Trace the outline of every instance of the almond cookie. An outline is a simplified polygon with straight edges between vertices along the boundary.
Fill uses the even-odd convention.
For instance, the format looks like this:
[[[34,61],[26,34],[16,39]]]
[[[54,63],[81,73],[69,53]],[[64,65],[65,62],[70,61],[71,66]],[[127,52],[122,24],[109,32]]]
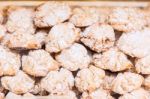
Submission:
[[[64,49],[72,45],[74,42],[79,40],[80,34],[80,29],[76,28],[75,27],[72,23],[66,22],[68,23],[62,23],[58,24],[51,28],[51,29],[47,37],[46,50],[51,53],[52,53],[55,52],[53,53],[59,52]]]
[[[34,76],[38,77],[39,76],[46,76],[48,72],[54,70],[58,70],[59,66],[57,62],[51,57],[49,53],[42,49],[38,50],[34,50],[29,52],[28,55],[23,55],[22,58],[22,67],[23,71],[27,72],[26,73],[31,75]]]
[[[8,18],[6,24],[7,31],[10,33],[13,33],[18,32],[28,34],[26,33],[33,34],[35,33],[35,29],[36,29],[33,22],[34,12],[34,10],[29,8],[19,7],[10,7],[7,12]]]
[[[133,91],[129,93],[124,94],[123,96],[119,97],[119,99],[149,99],[150,97],[150,93],[147,91],[141,88],[138,89]]]
[[[111,15],[110,13],[108,21],[110,25],[111,23],[111,25],[114,29],[119,31],[128,32],[136,30],[139,30],[143,28],[146,24],[145,16],[143,12],[142,14],[142,11],[137,8],[123,8],[119,7],[121,8],[115,8],[113,9]]]
[[[5,26],[1,25],[0,26],[0,41],[3,39],[6,34],[6,30]]]
[[[150,75],[147,75],[144,80],[144,83],[143,84],[145,88],[146,89],[150,90]]]
[[[47,75],[46,77],[42,78],[41,83],[41,87],[47,91],[51,94],[57,94],[59,95],[67,93],[70,89],[71,90],[74,85],[74,78],[72,74],[73,73],[69,71],[66,69],[62,68],[58,71],[50,71]]]
[[[91,56],[88,52],[86,48],[82,45],[77,43],[75,43],[70,47],[68,48],[63,50],[60,54],[56,55],[56,59],[60,64],[61,66],[71,71],[75,71],[79,69],[86,68],[87,68],[89,64],[91,61]]]
[[[110,93],[102,89],[97,89],[97,90],[90,93],[86,92],[83,93],[81,97],[81,99],[100,99],[98,98],[103,99],[114,99],[110,94]]]
[[[16,94],[22,94],[27,93],[33,86],[34,88],[34,80],[31,78],[26,74],[22,71],[20,71],[14,76],[5,76],[1,78],[2,86],[6,89]]]
[[[12,49],[19,49],[21,50],[24,49],[22,50],[27,49],[37,49],[41,48],[45,41],[45,38],[46,34],[42,33],[33,34],[25,33],[20,33],[14,32],[16,33],[10,34],[5,35],[5,36],[2,41],[2,44]]]
[[[135,68],[138,73],[146,74],[150,74],[150,60],[149,62],[150,58],[150,55],[147,56],[139,59],[136,59],[135,64]]]
[[[99,16],[98,12],[96,8],[83,7],[81,8],[74,8],[73,10],[73,14],[71,18],[70,17],[70,22],[72,22],[75,26],[80,27],[84,27],[89,26],[99,21]]]
[[[113,72],[123,71],[124,70],[129,69],[133,66],[131,62],[127,57],[125,54],[118,50],[118,48],[114,47],[106,51],[101,54],[102,53],[96,54],[94,54],[93,57],[93,62],[95,65],[96,66],[106,70],[109,70]]]
[[[114,45],[115,39],[115,34],[113,28],[109,25],[105,24],[101,24],[97,23],[92,25],[88,27],[87,27],[81,35],[81,42],[83,43],[92,50],[96,52],[101,52],[106,50]]]
[[[91,92],[95,90],[100,87],[102,83],[105,76],[105,71],[101,69],[91,65],[89,68],[82,69],[79,71],[78,72],[75,78],[75,84],[79,91],[82,92],[86,91]]]
[[[134,73],[129,72],[125,72],[123,73],[119,73],[115,79],[113,80],[112,85],[112,90],[117,93],[120,94],[124,94],[128,92],[130,92],[141,87],[142,84],[144,79],[141,75]]]
[[[131,57],[135,57],[140,58],[144,57],[150,54],[150,46],[148,46],[150,43],[150,28],[145,28],[145,29],[138,31],[139,30],[126,33],[123,33],[119,39],[117,45],[119,48],[121,50],[125,53],[131,56]]]
[[[15,53],[12,52],[12,51],[5,47],[1,45],[0,46],[0,76],[7,75],[14,75],[18,72],[20,67],[21,67],[20,56],[19,54]]]
[[[35,25],[38,27],[50,27],[62,22],[63,22],[69,18],[71,14],[71,9],[68,5],[64,3],[54,2],[47,2],[43,4],[36,8],[34,20]]]
[[[1,25],[4,21],[4,14],[3,10],[5,9],[1,8],[0,9],[0,23]]]

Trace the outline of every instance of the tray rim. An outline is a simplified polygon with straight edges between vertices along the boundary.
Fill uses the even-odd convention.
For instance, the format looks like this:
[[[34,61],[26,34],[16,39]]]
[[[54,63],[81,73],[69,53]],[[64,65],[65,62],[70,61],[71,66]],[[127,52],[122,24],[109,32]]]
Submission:
[[[88,6],[103,7],[116,7],[114,6],[123,7],[121,6],[126,7],[146,7],[150,6],[150,1],[57,1],[55,2],[60,2],[69,4],[71,6]],[[33,7],[31,6],[36,6],[45,2],[48,2],[48,1],[43,0],[42,2],[42,0],[34,1],[35,0],[27,1],[18,1],[12,0],[14,1],[0,1],[0,6],[3,7],[12,5],[15,6],[29,6]],[[49,1],[49,2],[53,2],[54,1]]]

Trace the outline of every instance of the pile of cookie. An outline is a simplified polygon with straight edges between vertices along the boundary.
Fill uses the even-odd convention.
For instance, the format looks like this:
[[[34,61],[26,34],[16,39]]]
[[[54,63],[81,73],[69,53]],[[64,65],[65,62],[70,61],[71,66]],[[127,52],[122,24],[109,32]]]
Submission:
[[[0,15],[0,91],[0,99],[6,98],[7,99],[11,99],[32,98],[39,96],[56,97],[63,97],[59,99],[150,99],[150,10],[147,8],[143,9],[139,8],[119,7],[108,8],[84,7],[71,7],[65,3],[55,2],[47,2],[34,8],[26,7],[21,7],[11,6],[4,10],[1,8]]]

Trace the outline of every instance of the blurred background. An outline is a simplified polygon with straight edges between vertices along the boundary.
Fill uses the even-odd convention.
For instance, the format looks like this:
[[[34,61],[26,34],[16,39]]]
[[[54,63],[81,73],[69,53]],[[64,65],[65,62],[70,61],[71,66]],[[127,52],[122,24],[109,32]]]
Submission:
[[[150,1],[150,0],[0,0],[1,1]]]

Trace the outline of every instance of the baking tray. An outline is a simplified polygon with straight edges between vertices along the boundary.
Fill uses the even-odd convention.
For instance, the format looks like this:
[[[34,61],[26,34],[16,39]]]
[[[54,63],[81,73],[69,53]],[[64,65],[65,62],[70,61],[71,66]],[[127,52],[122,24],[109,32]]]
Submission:
[[[150,7],[150,1],[56,1],[59,2],[66,3],[72,7],[80,6],[81,8],[81,6],[94,7],[108,8],[109,7],[134,7],[145,8]],[[2,1],[0,0],[0,9],[1,7],[4,8],[2,7],[13,6],[19,6],[30,7],[34,7],[39,5],[45,2],[47,2],[47,0],[41,1],[43,0],[37,0],[39,1],[34,0],[26,1],[22,1],[12,0],[8,1],[2,0]],[[70,99],[69,97],[61,96],[38,96],[35,98],[29,98],[32,99]],[[14,99],[12,96],[10,99]],[[28,98],[22,98],[25,99],[30,99]],[[51,2],[53,1],[48,1]]]

